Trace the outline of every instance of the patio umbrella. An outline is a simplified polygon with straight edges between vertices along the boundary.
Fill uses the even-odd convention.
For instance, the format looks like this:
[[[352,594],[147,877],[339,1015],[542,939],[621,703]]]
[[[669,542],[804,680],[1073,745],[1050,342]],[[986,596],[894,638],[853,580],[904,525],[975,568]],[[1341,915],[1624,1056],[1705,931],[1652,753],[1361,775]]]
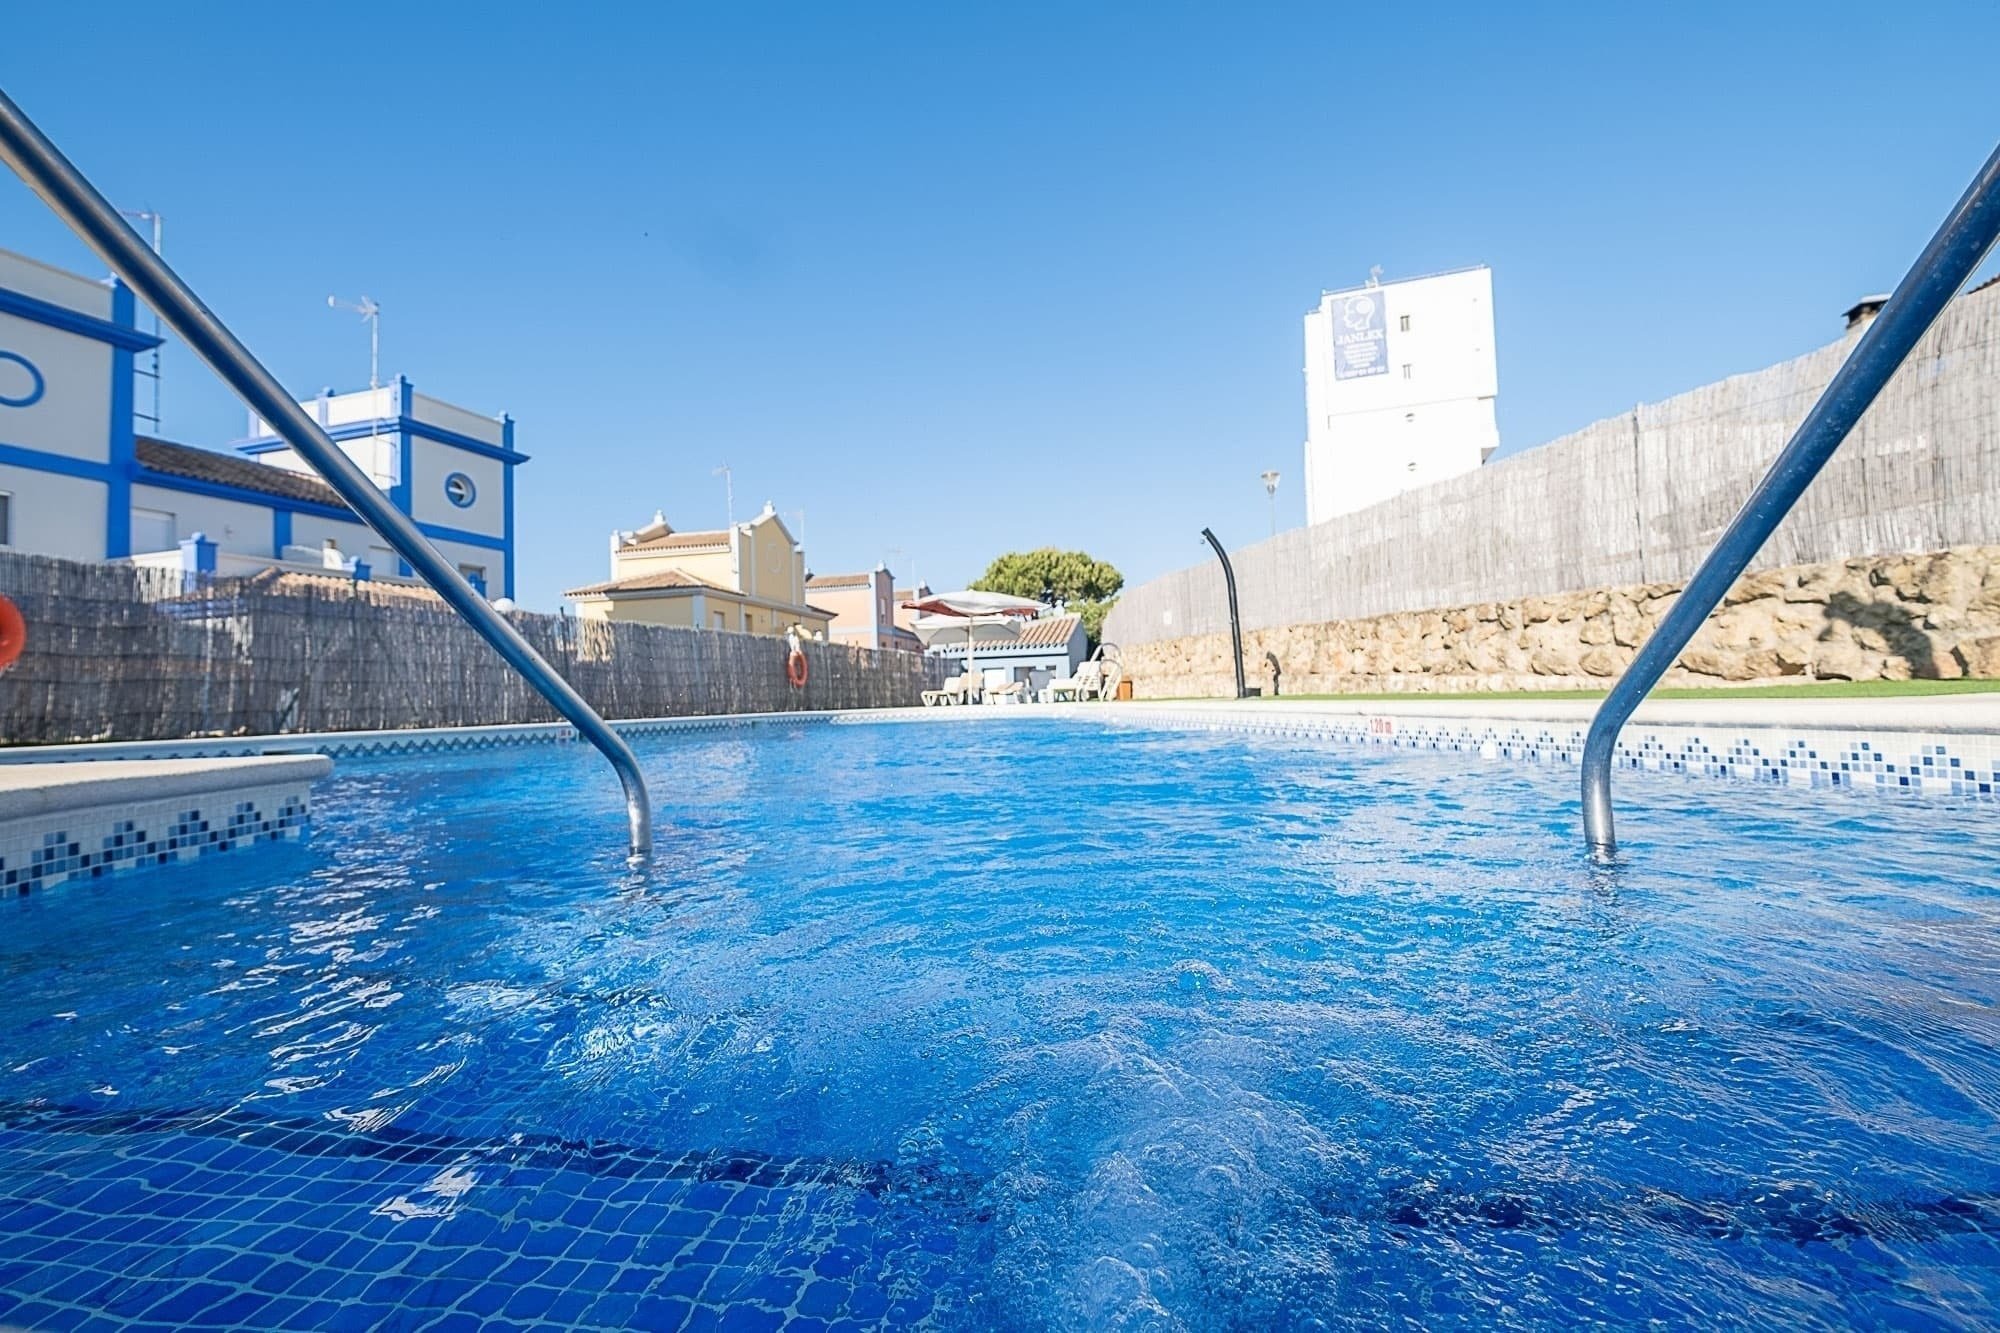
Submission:
[[[967,674],[973,672],[975,643],[1013,640],[1019,637],[1019,618],[1037,615],[1045,608],[1036,600],[980,590],[962,590],[930,595],[902,603],[903,608],[920,612],[911,627],[926,647],[964,645]]]

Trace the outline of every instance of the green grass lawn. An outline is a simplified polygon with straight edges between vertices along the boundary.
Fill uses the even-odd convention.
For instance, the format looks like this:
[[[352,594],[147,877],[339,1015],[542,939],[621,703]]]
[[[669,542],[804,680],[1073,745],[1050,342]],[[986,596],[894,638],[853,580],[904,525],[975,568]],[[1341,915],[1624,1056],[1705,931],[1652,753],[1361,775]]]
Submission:
[[[1875,681],[1818,681],[1789,684],[1703,688],[1665,688],[1656,690],[1648,697],[1664,699],[1770,698],[1801,699],[1886,698],[2000,692],[2000,680],[1879,680]],[[1600,700],[1606,696],[1606,690],[1553,690],[1539,691],[1354,693],[1350,694],[1288,694],[1281,697],[1286,700],[1366,702],[1461,700]]]

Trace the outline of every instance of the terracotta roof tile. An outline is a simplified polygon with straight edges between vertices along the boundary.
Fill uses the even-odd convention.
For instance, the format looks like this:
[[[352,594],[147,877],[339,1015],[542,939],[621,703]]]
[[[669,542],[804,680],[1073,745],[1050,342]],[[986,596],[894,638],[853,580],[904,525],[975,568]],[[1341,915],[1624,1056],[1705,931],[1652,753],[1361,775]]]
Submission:
[[[624,544],[620,549],[627,551],[653,551],[680,550],[728,546],[729,534],[727,530],[672,532],[652,539]]]
[[[1022,625],[1020,634],[1012,646],[1030,647],[1041,646],[1059,647],[1067,645],[1080,618],[1076,613],[1038,617]]]
[[[338,493],[316,477],[256,461],[147,437],[139,437],[135,442],[136,458],[142,467],[163,474],[236,487],[281,497],[346,508]]]
[[[715,584],[700,579],[679,570],[671,569],[655,573],[608,581],[568,590],[564,596],[596,595],[614,592],[693,590],[710,589],[728,591]]]
[[[811,575],[806,581],[807,588],[841,588],[869,586],[873,581],[873,575],[866,573]]]

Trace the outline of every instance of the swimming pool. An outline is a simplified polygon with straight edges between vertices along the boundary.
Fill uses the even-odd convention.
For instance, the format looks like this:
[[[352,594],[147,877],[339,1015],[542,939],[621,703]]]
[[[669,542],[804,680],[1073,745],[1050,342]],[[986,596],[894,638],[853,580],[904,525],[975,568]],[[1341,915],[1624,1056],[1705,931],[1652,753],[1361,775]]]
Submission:
[[[1267,1328],[1635,1323],[1975,1326],[2000,1321],[2000,961],[1994,804],[1619,776],[1626,865],[1596,870],[1578,852],[1573,768],[1027,718],[971,724],[796,726],[672,735],[637,742],[659,805],[659,852],[643,873],[622,864],[616,791],[581,746],[344,763],[319,792],[312,840],[10,900],[0,946],[9,1012],[0,1105],[0,1322],[40,1327],[720,1327]]]

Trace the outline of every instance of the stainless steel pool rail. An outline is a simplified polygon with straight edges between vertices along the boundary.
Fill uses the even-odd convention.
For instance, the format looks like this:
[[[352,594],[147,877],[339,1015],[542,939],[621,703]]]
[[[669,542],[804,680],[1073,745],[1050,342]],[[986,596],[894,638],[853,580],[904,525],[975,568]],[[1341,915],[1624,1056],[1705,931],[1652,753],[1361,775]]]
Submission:
[[[1958,290],[1973,273],[2000,233],[2000,146],[1996,148],[1818,400],[1598,710],[1589,729],[1582,757],[1582,808],[1585,837],[1590,853],[1607,859],[1616,847],[1610,787],[1611,766],[1618,735],[1637,706],[1659,681]]]
[[[608,724],[452,566],[283,388],[5,93],[0,91],[0,158],[166,322],[283,440],[299,453],[360,517],[611,763],[623,785],[633,857],[649,855],[652,844],[650,797],[634,754]]]

